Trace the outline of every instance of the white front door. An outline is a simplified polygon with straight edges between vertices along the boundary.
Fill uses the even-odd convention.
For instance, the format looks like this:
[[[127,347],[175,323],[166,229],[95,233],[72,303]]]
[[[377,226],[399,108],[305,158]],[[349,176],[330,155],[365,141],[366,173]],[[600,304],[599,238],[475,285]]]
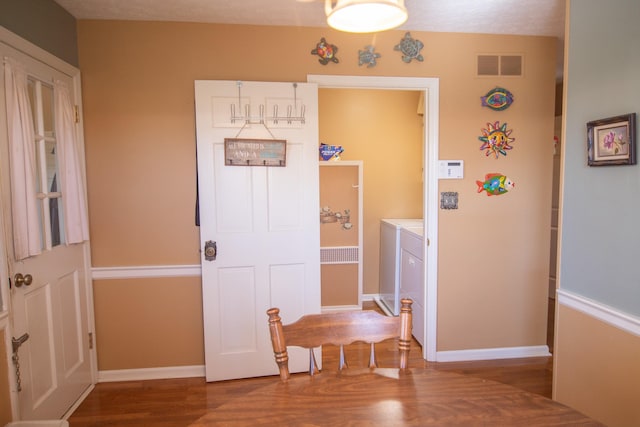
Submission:
[[[19,366],[10,362],[16,380],[10,389],[18,396],[20,419],[52,419],[62,417],[92,384],[88,328],[89,286],[88,273],[90,266],[88,244],[65,245],[63,229],[65,217],[61,201],[64,196],[59,190],[56,136],[54,129],[53,80],[64,81],[71,90],[75,87],[72,77],[0,41],[0,55],[15,59],[25,66],[29,77],[29,93],[35,133],[34,145],[37,153],[37,198],[42,254],[17,261],[13,253],[10,177],[9,146],[8,142],[4,84],[0,88],[0,180],[4,225],[2,236],[6,243],[9,272],[11,282],[10,303],[12,336],[22,342],[15,353]],[[0,69],[0,82],[4,81],[4,69]]]
[[[320,312],[319,187],[318,150],[317,85],[308,84],[220,81],[195,81],[199,200],[206,377],[210,381],[277,374],[278,370],[274,360],[269,335],[266,311],[271,307],[280,307],[283,322],[290,323],[304,314]],[[286,140],[286,166],[237,166],[225,161],[225,137],[255,140]],[[302,371],[308,367],[307,353],[295,351],[290,356],[291,371]],[[205,248],[206,242],[215,242],[217,249],[215,259],[206,259]],[[247,151],[249,157],[261,155],[258,148]]]

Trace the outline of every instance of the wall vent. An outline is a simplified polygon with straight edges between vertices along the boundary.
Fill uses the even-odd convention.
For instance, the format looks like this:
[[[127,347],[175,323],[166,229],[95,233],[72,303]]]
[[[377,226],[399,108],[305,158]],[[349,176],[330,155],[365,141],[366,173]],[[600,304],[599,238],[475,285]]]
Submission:
[[[477,55],[477,76],[522,76],[523,68],[523,55]]]
[[[355,246],[351,247],[343,247],[321,247],[321,264],[357,264],[359,261],[359,247]]]

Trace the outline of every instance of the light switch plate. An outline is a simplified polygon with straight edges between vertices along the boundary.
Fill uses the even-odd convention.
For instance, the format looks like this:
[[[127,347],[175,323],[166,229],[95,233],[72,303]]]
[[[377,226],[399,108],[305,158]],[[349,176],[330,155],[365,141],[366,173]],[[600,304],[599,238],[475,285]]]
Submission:
[[[458,192],[441,192],[441,209],[458,209]]]

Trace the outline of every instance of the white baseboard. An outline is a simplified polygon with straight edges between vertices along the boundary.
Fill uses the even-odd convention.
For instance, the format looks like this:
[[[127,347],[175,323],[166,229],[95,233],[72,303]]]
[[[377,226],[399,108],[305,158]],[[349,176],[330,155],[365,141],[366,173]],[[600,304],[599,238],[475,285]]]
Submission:
[[[321,312],[324,313],[336,312],[347,311],[359,311],[363,309],[360,306],[356,305],[340,305],[338,306],[322,306],[321,308]]]
[[[380,310],[381,310],[388,316],[392,316],[394,315],[390,309],[385,305],[379,297],[378,296],[375,300],[376,305],[378,306]]]
[[[375,301],[375,300],[380,298],[380,294],[363,294],[362,297],[362,301]]]
[[[182,378],[201,377],[205,377],[205,365],[195,365],[191,366],[182,366],[155,368],[133,369],[118,370],[98,371],[98,383],[106,382],[129,381],[151,380],[160,379]]]
[[[481,360],[504,359],[518,358],[541,357],[552,356],[547,345],[540,346],[513,347],[501,348],[477,349],[453,351],[440,351],[436,352],[436,362],[442,362],[473,361]]]
[[[324,313],[344,311],[348,311],[361,310],[362,307],[355,305],[340,305],[336,306],[321,306],[321,312]],[[363,294],[361,299],[363,302],[368,301],[374,301],[379,298],[379,294]]]

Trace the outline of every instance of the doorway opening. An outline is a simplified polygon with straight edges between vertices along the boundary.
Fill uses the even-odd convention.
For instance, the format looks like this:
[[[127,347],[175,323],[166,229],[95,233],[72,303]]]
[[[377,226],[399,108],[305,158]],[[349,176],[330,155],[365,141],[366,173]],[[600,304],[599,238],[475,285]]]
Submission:
[[[365,294],[364,300],[377,299],[383,288],[379,279],[380,243],[380,220],[386,218],[419,218],[419,226],[423,225],[423,116],[418,110],[421,98],[419,91],[370,89],[319,88],[318,92],[319,130],[320,142],[341,151],[339,162],[332,159],[320,161],[320,198],[321,206],[320,225],[321,255],[331,247],[342,246],[348,243],[358,246],[360,236],[365,248],[358,253],[357,261],[364,266],[363,279],[364,287],[358,293],[356,265],[341,265],[333,262],[334,257],[322,265],[322,306],[324,311],[336,308],[351,309],[361,307],[361,295]],[[358,196],[363,196],[365,208],[362,222],[358,221]],[[349,162],[360,161],[363,178],[359,178],[355,167],[348,168]],[[335,217],[330,214],[339,214],[341,222],[335,223]]]
[[[318,84],[319,89],[328,88],[363,89],[404,90],[409,90],[422,92],[424,97],[424,120],[422,160],[424,165],[422,197],[423,202],[422,211],[424,215],[424,248],[425,260],[422,273],[424,289],[423,298],[420,302],[424,312],[420,315],[414,316],[415,321],[420,322],[424,326],[423,349],[423,357],[427,360],[435,361],[436,353],[437,287],[438,212],[438,179],[437,172],[438,150],[438,116],[439,94],[439,79],[432,78],[336,76],[318,75],[308,75],[308,82]]]

